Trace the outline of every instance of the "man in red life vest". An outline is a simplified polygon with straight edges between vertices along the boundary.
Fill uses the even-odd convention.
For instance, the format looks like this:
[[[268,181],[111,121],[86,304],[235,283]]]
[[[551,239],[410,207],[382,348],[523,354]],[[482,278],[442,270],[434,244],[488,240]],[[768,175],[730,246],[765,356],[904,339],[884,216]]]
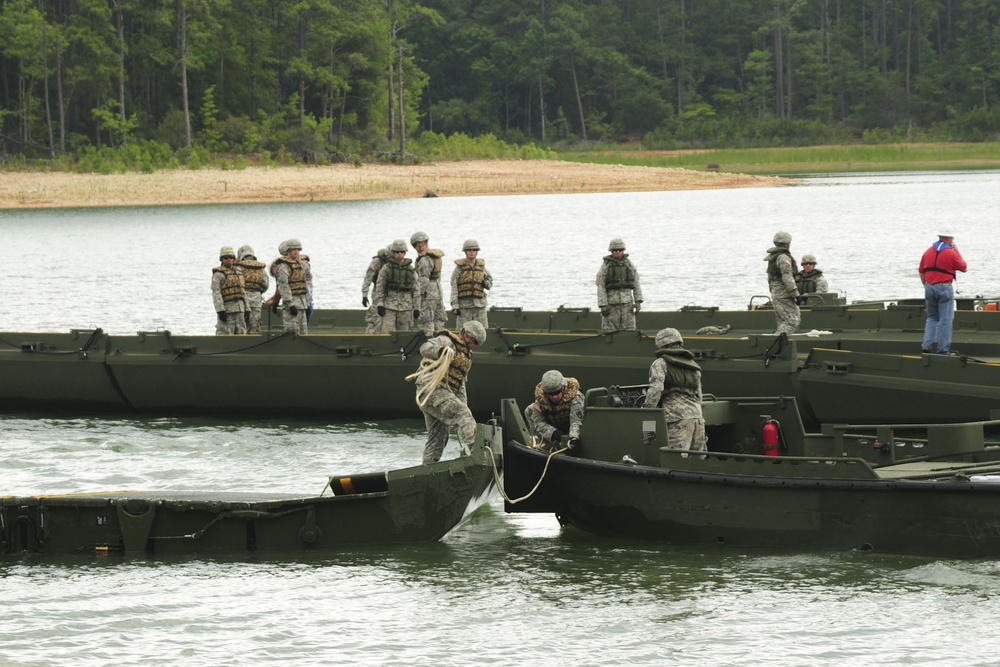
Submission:
[[[938,233],[938,241],[925,251],[921,259],[918,270],[925,290],[927,317],[922,348],[922,353],[931,353],[936,340],[938,354],[948,354],[950,350],[955,303],[953,283],[957,272],[965,272],[968,266],[957,249],[952,232],[945,230]]]

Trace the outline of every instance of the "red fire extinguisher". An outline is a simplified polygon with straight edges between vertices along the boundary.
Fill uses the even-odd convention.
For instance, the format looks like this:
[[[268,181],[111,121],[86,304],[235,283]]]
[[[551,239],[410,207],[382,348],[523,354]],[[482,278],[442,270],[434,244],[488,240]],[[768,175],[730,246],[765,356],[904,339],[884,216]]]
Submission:
[[[767,418],[762,427],[762,432],[764,451],[765,456],[774,457],[778,457],[779,441],[779,423],[775,420],[771,418]]]

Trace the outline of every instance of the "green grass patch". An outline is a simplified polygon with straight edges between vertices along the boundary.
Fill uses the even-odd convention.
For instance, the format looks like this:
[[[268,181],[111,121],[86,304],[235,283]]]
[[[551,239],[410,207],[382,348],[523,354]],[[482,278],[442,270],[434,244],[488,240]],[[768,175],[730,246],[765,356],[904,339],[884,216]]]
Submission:
[[[639,166],[683,168],[697,170],[716,170],[726,172],[771,175],[865,171],[894,171],[1000,169],[1000,142],[984,143],[940,143],[820,146],[792,148],[760,148],[705,150],[644,150],[638,146],[560,152],[559,159],[574,162]]]

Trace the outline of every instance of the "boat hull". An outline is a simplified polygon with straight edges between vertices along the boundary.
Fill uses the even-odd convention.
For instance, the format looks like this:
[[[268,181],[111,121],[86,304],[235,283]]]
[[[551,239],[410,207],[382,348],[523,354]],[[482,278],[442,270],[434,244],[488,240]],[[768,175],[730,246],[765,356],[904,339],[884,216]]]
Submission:
[[[471,452],[449,461],[386,472],[330,477],[331,494],[303,498],[292,494],[275,494],[190,492],[170,494],[134,491],[0,498],[0,552],[10,555],[41,554],[78,554],[91,555],[136,554],[159,555],[263,552],[314,553],[361,545],[378,545],[438,541],[494,496],[499,473],[502,432],[496,425],[480,425]]]
[[[128,336],[110,336],[97,331],[62,334],[0,333],[7,346],[0,348],[0,405],[5,412],[132,413],[341,418],[419,418],[412,384],[403,379],[418,368],[422,332],[401,332],[385,335],[350,333],[318,333],[305,336],[271,333],[247,336],[183,336],[160,330]],[[717,395],[796,396],[807,423],[931,420],[953,422],[992,418],[1000,406],[1000,364],[976,359],[913,354],[917,344],[882,338],[895,334],[880,332],[856,333],[857,339],[796,337],[788,342],[765,334],[686,337],[685,344],[701,366],[704,392]],[[554,332],[490,329],[488,341],[474,352],[467,390],[469,405],[478,419],[488,419],[504,397],[529,398],[542,373],[553,368],[578,379],[583,387],[639,384],[647,381],[655,344],[644,332]],[[977,315],[997,316],[996,311],[969,311]]]
[[[995,558],[1000,556],[1000,484],[957,484],[953,482],[788,479],[768,477],[716,475],[561,457],[553,458],[544,477],[546,507],[564,523],[599,535],[673,543],[745,547],[773,547],[797,550],[856,550],[960,558]],[[547,455],[518,444],[506,448],[508,495],[528,491],[511,479],[540,480]]]

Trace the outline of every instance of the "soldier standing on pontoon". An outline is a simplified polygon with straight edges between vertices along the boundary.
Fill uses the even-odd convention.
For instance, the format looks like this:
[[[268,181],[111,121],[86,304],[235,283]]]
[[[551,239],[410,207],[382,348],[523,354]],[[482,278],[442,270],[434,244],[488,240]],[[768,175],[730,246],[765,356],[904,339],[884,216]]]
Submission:
[[[283,243],[286,251],[277,261],[276,281],[281,300],[283,327],[285,331],[292,331],[297,334],[308,334],[307,313],[312,292],[312,276],[310,263],[300,257],[302,245],[298,239],[289,239]]]
[[[440,281],[444,252],[438,249],[430,249],[428,245],[428,237],[426,233],[418,231],[411,236],[410,242],[417,253],[415,268],[417,277],[419,300],[414,307],[420,311],[417,326],[429,337],[434,332],[443,328],[447,319],[443,304],[443,294]]]
[[[367,310],[365,317],[367,334],[379,333],[381,321],[377,314],[376,307],[369,297],[372,287],[376,285],[380,268],[392,259],[391,243],[384,248],[378,250],[376,255],[372,259],[366,271],[361,290],[362,294],[362,304]]]
[[[379,320],[378,333],[390,333],[397,330],[412,330],[420,314],[418,289],[416,273],[410,259],[405,258],[407,247],[405,241],[400,239],[393,242],[390,247],[393,256],[379,271],[374,292],[373,300]]]
[[[450,282],[451,290],[451,308],[456,317],[456,326],[460,328],[466,321],[477,321],[488,329],[487,301],[486,294],[492,287],[492,277],[485,265],[485,261],[477,257],[480,247],[476,240],[468,239],[463,244],[464,259],[455,260],[456,266],[452,273]]]
[[[801,259],[801,265],[802,269],[796,274],[796,282],[800,295],[815,293],[825,293],[829,292],[828,282],[822,271],[816,268],[817,260],[814,254],[804,254]]]
[[[248,307],[247,328],[247,333],[254,334],[261,333],[261,310],[263,302],[262,295],[269,287],[269,279],[265,269],[266,265],[262,262],[257,261],[253,248],[248,245],[242,245],[238,251],[239,259],[237,266],[242,271]]]
[[[598,305],[602,315],[602,329],[606,332],[636,330],[636,314],[640,309],[643,299],[637,270],[625,252],[625,245],[622,239],[616,238],[609,243],[610,254],[605,256],[596,278]]]
[[[213,269],[211,284],[214,308],[217,313],[216,335],[246,334],[246,324],[245,313],[247,309],[247,302],[242,271],[236,265],[236,253],[230,246],[220,248],[220,266]]]
[[[802,321],[799,305],[801,298],[795,280],[798,270],[789,250],[792,237],[788,232],[780,231],[773,236],[773,247],[769,249],[764,259],[767,263],[767,275],[772,305],[774,309],[777,327],[775,333],[790,335],[796,331]]]

